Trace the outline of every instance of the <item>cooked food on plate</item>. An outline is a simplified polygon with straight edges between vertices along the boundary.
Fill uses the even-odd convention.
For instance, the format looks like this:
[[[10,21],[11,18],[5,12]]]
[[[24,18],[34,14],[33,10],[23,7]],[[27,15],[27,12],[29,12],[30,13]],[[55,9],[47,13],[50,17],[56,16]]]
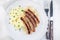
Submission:
[[[40,21],[37,15],[38,14],[36,10],[37,9],[35,9],[31,7],[29,7],[27,6],[26,8],[18,7],[11,9],[10,14],[9,12],[10,19],[9,17],[10,24],[12,24],[17,30],[22,29],[28,34],[32,34],[30,33],[35,32],[36,28],[40,22]]]

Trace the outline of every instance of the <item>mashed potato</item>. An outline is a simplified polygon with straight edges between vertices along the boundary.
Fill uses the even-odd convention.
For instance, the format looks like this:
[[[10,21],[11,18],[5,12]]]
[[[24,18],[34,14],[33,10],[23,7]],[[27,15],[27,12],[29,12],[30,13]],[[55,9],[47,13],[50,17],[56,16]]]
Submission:
[[[14,29],[19,29],[17,30],[21,29],[22,25],[23,26],[22,20],[21,22],[20,17],[24,16],[23,12],[22,11],[23,8],[21,7],[18,7],[11,9],[9,14],[10,18],[9,17],[10,24],[11,24],[16,28]]]

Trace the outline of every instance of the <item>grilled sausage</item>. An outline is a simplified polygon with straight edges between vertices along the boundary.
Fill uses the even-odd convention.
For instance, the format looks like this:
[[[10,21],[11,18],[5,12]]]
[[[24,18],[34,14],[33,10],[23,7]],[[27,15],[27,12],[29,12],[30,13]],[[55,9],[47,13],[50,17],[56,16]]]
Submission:
[[[33,14],[32,16],[31,13],[27,11],[22,10],[24,13],[25,11],[25,14],[30,16],[33,21],[34,25],[36,25],[36,22],[34,16],[33,18]]]
[[[31,29],[34,33],[35,31],[35,23],[32,22],[34,21],[27,13],[26,16],[27,17],[29,21],[31,26],[30,25]],[[33,25],[31,25],[31,24],[32,24]]]
[[[36,17],[36,22],[39,23],[40,22],[36,15],[35,16],[34,12],[29,9],[28,10],[35,19]]]
[[[28,24],[30,23],[26,22],[26,20],[22,17],[20,18],[26,26],[27,30],[28,30],[28,34],[30,34],[29,25]]]

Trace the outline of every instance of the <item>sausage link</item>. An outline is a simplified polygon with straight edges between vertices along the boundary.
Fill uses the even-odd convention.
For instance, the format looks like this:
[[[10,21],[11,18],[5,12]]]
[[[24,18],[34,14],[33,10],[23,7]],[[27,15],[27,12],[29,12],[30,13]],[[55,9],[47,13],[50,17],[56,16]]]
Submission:
[[[20,18],[26,26],[27,30],[28,30],[28,34],[30,34],[29,25],[28,27],[28,22],[25,21],[23,17]]]
[[[38,21],[38,24],[40,22],[36,15],[29,9],[27,10],[35,17],[37,21],[36,22]]]

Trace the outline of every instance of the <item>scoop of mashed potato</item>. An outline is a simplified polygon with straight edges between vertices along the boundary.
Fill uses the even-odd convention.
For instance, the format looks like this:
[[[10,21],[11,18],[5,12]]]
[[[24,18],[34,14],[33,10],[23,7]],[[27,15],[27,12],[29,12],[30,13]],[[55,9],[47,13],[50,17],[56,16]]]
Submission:
[[[11,9],[9,14],[10,18],[9,19],[9,23],[13,25],[15,28],[15,29],[19,29],[17,30],[21,29],[22,26],[24,26],[21,20],[20,21],[20,17],[24,16],[23,11],[22,13],[23,8],[21,7],[16,7],[12,9]]]

